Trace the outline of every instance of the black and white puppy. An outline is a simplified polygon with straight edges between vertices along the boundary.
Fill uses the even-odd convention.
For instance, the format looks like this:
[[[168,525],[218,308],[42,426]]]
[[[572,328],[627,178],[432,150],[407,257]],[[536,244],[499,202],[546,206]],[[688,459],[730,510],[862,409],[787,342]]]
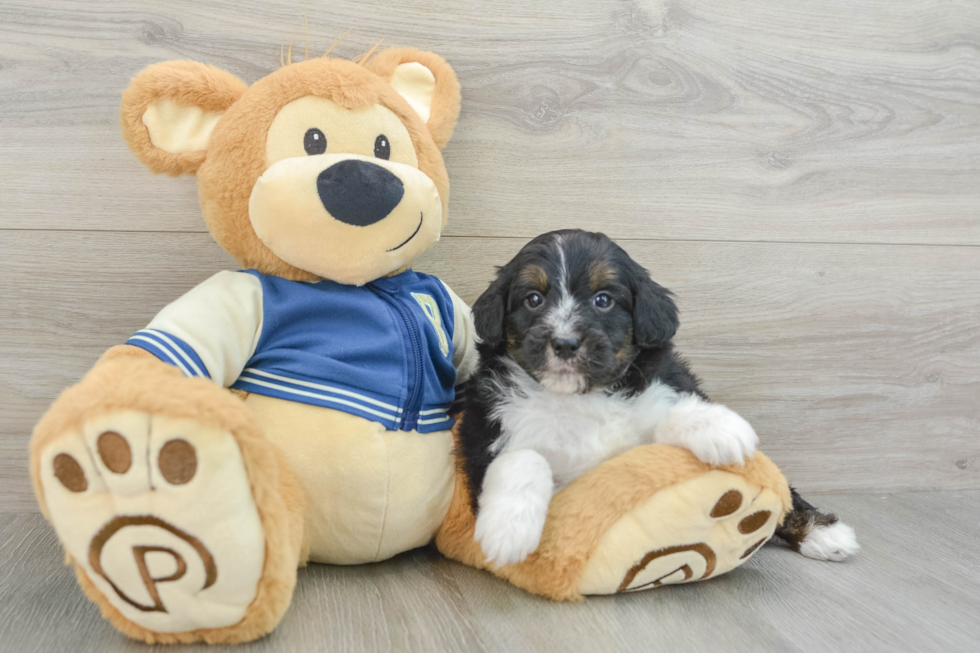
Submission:
[[[538,547],[552,494],[605,461],[641,444],[660,443],[685,447],[710,464],[741,464],[756,451],[757,437],[750,424],[729,408],[710,402],[693,374],[670,343],[680,323],[671,293],[653,281],[648,273],[605,235],[565,229],[536,237],[500,270],[495,281],[473,306],[474,323],[479,337],[480,368],[469,384],[460,434],[459,451],[477,517],[475,536],[488,560],[498,565],[521,561]],[[778,534],[800,552],[818,559],[843,559],[858,549],[853,530],[832,516],[821,514],[794,493],[794,510]]]

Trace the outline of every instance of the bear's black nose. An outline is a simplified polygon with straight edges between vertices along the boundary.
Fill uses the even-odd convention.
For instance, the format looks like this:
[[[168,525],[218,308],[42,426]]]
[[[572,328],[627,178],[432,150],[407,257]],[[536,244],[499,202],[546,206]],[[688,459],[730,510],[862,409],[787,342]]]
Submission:
[[[395,175],[386,169],[373,163],[359,160],[345,160],[332,165],[320,173],[317,179],[317,191],[323,205],[330,215],[342,222],[357,226],[368,226],[385,218],[400,202],[404,194],[403,182]]]

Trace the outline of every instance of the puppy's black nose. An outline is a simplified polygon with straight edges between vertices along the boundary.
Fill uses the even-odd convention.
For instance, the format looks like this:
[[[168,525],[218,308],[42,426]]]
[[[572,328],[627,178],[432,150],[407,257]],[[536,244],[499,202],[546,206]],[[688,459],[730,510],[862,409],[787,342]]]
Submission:
[[[552,346],[557,356],[562,359],[568,359],[574,357],[580,348],[580,341],[576,338],[559,338],[552,340]]]
[[[331,216],[344,223],[357,226],[367,226],[382,220],[398,205],[404,194],[404,187],[402,182],[397,176],[381,166],[361,160],[352,159],[339,162],[322,171],[317,178],[317,190],[322,203]]]

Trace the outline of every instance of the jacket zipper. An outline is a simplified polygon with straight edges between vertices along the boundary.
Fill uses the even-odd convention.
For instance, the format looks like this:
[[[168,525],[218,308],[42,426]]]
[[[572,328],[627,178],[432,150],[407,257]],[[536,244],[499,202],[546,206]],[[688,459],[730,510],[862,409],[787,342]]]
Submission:
[[[400,301],[393,296],[393,292],[378,288],[372,285],[371,288],[374,293],[395,309],[402,319],[411,344],[411,351],[409,376],[413,381],[410,394],[403,410],[399,425],[400,430],[411,431],[417,429],[421,401],[423,394],[422,351],[421,341],[418,328],[409,311]]]

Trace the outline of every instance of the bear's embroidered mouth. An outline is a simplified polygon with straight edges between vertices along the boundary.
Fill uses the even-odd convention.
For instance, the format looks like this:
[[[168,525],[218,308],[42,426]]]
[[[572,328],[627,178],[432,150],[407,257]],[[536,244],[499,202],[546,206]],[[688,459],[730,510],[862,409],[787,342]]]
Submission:
[[[400,244],[393,248],[386,250],[388,252],[392,252],[399,249],[405,245],[413,239],[417,235],[420,230],[423,223],[423,214],[424,213],[420,212],[420,220],[418,225],[413,233],[404,241]]]

